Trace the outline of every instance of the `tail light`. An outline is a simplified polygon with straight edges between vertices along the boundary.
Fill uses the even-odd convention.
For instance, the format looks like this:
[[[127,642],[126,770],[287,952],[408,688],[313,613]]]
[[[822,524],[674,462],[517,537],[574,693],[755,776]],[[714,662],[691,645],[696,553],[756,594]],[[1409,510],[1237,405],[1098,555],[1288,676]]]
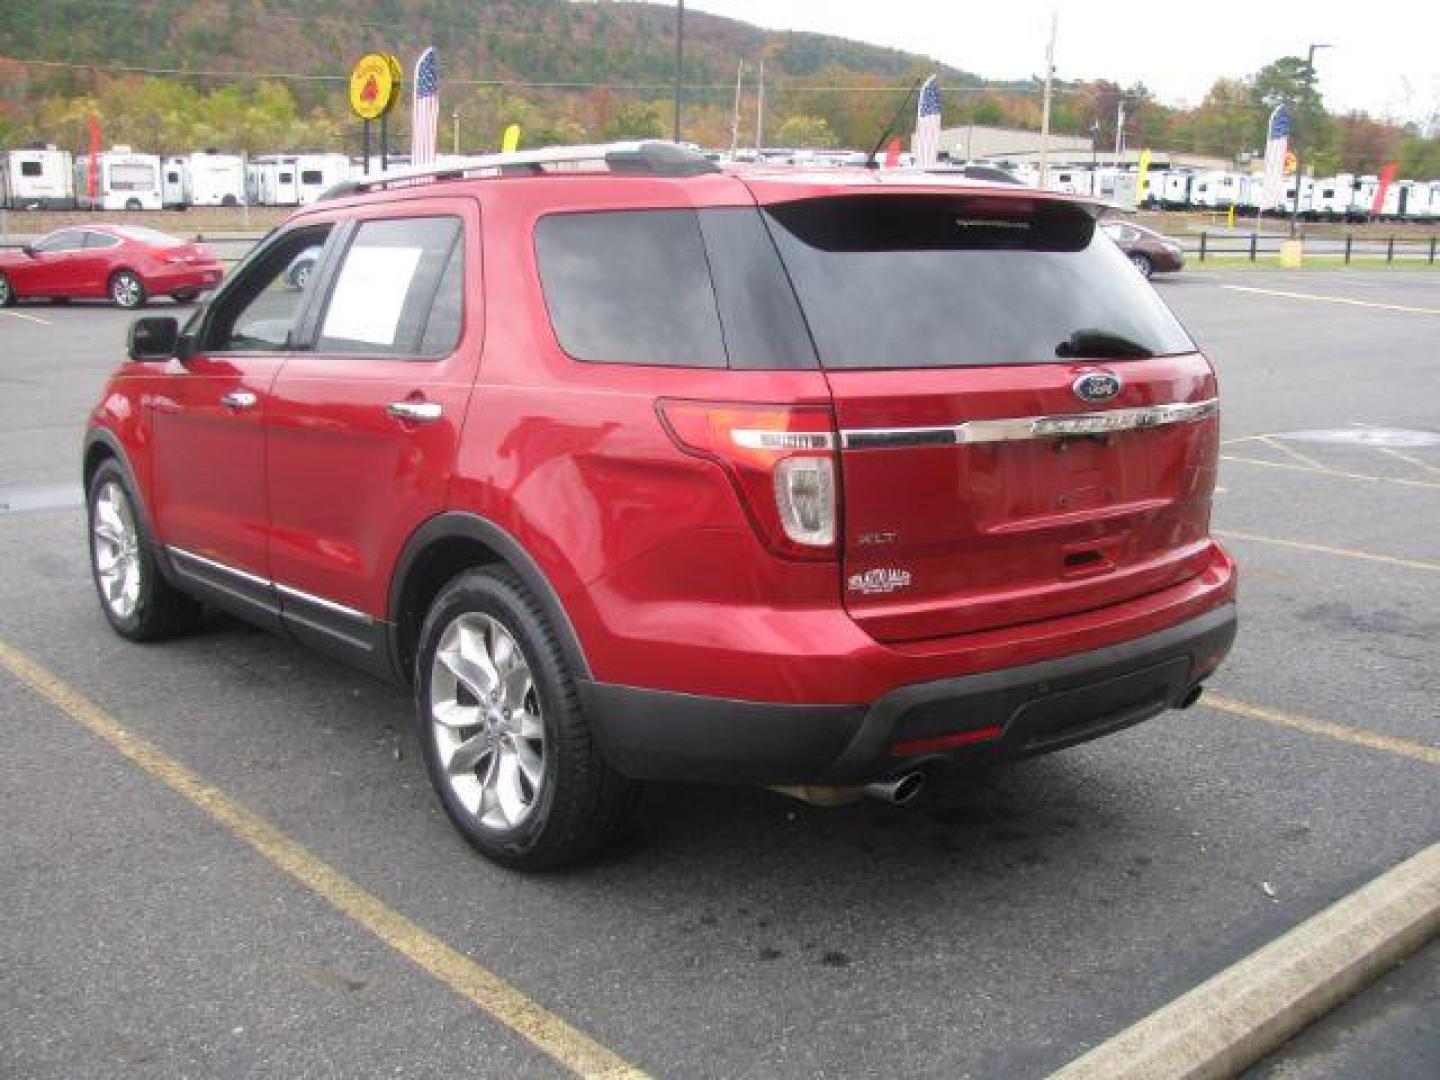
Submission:
[[[778,406],[662,400],[656,403],[659,415],[670,436],[683,451],[723,466],[758,534],[773,551],[792,558],[829,559],[835,556],[838,512],[834,422],[828,406]]]

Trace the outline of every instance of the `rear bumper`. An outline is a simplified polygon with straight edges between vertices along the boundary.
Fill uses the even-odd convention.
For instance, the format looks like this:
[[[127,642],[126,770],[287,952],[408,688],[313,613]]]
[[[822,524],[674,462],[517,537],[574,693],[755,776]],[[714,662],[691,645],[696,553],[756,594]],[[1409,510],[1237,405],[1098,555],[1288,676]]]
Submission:
[[[1237,626],[1235,603],[1229,602],[1164,630],[1102,648],[1019,666],[898,687],[867,706],[766,704],[582,681],[580,695],[607,756],[617,769],[634,778],[768,784],[793,783],[852,784],[887,778],[918,768],[984,758],[1024,756],[1056,750],[1135,724],[1177,705],[1228,654]]]
[[[223,278],[223,268],[217,265],[202,265],[197,266],[166,268],[144,275],[144,279],[148,292],[163,294],[179,291],[200,291],[214,287]]]

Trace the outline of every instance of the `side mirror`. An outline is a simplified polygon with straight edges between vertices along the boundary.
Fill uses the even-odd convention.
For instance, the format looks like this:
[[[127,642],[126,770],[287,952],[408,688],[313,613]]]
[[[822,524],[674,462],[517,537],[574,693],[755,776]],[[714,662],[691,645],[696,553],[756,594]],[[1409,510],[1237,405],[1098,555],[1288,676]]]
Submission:
[[[26,244],[21,247],[22,253],[28,257],[34,258],[37,252],[31,244]]]
[[[179,320],[168,316],[150,316],[136,319],[129,329],[127,345],[130,359],[139,362],[167,361],[175,356],[180,337]]]

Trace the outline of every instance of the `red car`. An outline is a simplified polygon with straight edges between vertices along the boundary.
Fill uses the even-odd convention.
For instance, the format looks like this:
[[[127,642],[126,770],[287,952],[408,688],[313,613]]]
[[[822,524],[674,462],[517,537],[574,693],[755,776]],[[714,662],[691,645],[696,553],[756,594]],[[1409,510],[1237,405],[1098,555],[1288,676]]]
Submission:
[[[191,243],[145,227],[90,224],[60,229],[21,249],[0,251],[0,307],[25,299],[108,298],[124,309],[141,307],[151,295],[169,295],[180,301],[188,301],[220,282],[224,271],[211,250],[203,244]]]
[[[83,453],[94,577],[104,615],[121,635],[143,641],[192,628],[202,603],[225,609],[413,688],[425,761],[446,812],[477,849],[512,866],[552,865],[592,850],[617,828],[637,779],[767,784],[816,801],[910,798],[929,773],[965,762],[1052,751],[1193,703],[1235,635],[1235,567],[1208,532],[1218,444],[1217,383],[1211,365],[1078,199],[1009,185],[851,170],[725,172],[670,143],[506,154],[459,170],[360,182],[297,213],[267,239],[182,328],[174,318],[143,318],[92,416]],[[302,287],[287,272],[308,251],[316,260]]]

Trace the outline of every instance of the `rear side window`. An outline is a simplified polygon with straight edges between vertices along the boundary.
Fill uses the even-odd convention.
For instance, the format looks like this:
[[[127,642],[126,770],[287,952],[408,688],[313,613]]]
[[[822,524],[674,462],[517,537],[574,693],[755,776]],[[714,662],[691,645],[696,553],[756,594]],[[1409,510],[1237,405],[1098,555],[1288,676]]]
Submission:
[[[426,327],[461,236],[461,221],[453,216],[366,221],[359,226],[338,270],[322,319],[316,351],[397,356],[433,355],[449,351],[458,339],[458,318],[451,314],[454,327],[449,332],[437,326],[437,334],[427,342]],[[448,305],[458,305],[457,291],[462,270],[458,263],[448,285],[453,293],[438,315],[444,321]]]
[[[535,241],[545,299],[558,341],[571,357],[590,362],[760,369],[813,368],[818,365],[804,321],[763,219],[754,207],[693,210],[609,211],[548,216],[536,224]]]
[[[308,185],[317,185],[321,183],[323,179],[322,172],[318,170],[304,170],[301,174],[301,183]]]
[[[649,210],[546,215],[535,226],[535,243],[543,291],[552,324],[561,347],[575,359],[596,362],[703,367],[726,367],[726,356],[701,232],[693,210]]]
[[[948,367],[1054,363],[1078,332],[1092,331],[1108,340],[1124,339],[1127,355],[1161,355],[1192,351],[1194,346],[1176,319],[1115,245],[1099,234],[1084,208],[1042,200],[938,195],[853,197],[806,200],[772,206],[765,212],[824,366],[843,369]]]
[[[23,161],[21,164],[21,175],[24,177],[40,177],[43,173],[42,164],[38,161]]]

